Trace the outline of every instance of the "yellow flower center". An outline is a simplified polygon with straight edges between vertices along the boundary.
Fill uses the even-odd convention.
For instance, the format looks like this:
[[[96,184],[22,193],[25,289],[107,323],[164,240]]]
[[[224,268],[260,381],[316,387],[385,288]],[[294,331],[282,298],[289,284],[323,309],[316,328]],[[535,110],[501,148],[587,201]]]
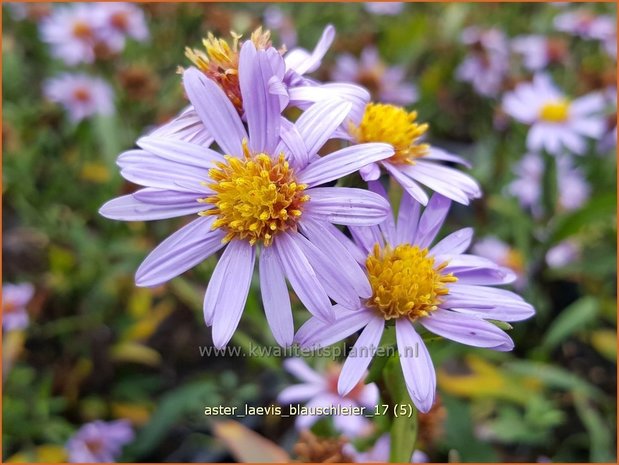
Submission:
[[[268,154],[262,153],[252,155],[244,140],[243,147],[244,157],[241,159],[227,155],[224,162],[219,162],[208,172],[212,182],[204,184],[216,194],[200,200],[205,203],[214,204],[214,208],[200,212],[201,216],[216,215],[217,219],[213,222],[213,228],[223,228],[228,232],[223,241],[228,242],[234,238],[245,239],[253,245],[260,240],[268,247],[276,233],[290,229],[295,229],[298,220],[302,213],[303,204],[309,200],[309,196],[303,193],[307,185],[297,183],[293,171],[281,153],[277,159],[272,159]]]
[[[568,119],[570,106],[570,101],[563,99],[560,100],[549,102],[543,105],[540,111],[540,118],[545,121],[555,123],[559,123],[564,122]]]
[[[429,149],[429,145],[419,143],[419,139],[426,133],[428,127],[427,123],[420,124],[416,123],[417,115],[416,111],[408,112],[403,108],[389,104],[369,103],[366,107],[361,123],[357,126],[351,123],[349,130],[358,143],[371,142],[382,142],[390,144],[394,147],[395,153],[388,161],[397,164],[413,164],[415,159],[425,156]]]
[[[242,36],[231,31],[232,39],[232,45],[222,38],[216,38],[210,31],[202,43],[205,51],[186,47],[185,54],[190,61],[207,76],[217,82],[240,114],[243,114],[241,90],[238,77],[239,55],[239,41]],[[263,50],[271,46],[270,31],[264,31],[260,27],[251,34],[251,39],[258,50]]]
[[[365,304],[376,310],[387,320],[406,317],[413,321],[418,318],[427,316],[438,308],[438,305],[442,303],[441,296],[448,294],[447,284],[456,282],[457,278],[451,273],[442,275],[442,271],[447,265],[447,261],[435,267],[434,258],[429,253],[428,249],[408,244],[401,244],[394,248],[388,245],[382,249],[376,244],[373,251],[366,260],[366,266],[373,293],[371,298]]]

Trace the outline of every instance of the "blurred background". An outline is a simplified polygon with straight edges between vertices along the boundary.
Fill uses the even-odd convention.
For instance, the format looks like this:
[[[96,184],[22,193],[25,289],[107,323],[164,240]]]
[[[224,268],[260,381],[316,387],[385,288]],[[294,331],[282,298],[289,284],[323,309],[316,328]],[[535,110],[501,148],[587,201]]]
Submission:
[[[185,220],[127,224],[104,219],[96,213],[103,202],[137,188],[121,179],[114,162],[119,153],[132,147],[137,137],[172,117],[187,104],[176,68],[190,66],[184,47],[200,48],[207,31],[229,40],[230,30],[247,35],[261,24],[272,31],[275,46],[313,48],[326,24],[334,24],[338,34],[315,79],[355,80],[372,91],[375,99],[388,99],[417,110],[420,120],[430,123],[429,142],[470,159],[485,196],[468,207],[454,206],[444,232],[469,225],[476,230],[475,250],[513,269],[520,277],[513,287],[537,308],[537,315],[509,331],[517,345],[512,353],[497,353],[437,340],[429,345],[437,368],[440,403],[421,423],[420,446],[430,461],[611,462],[616,460],[616,13],[614,3],[560,4],[309,4],[191,4],[141,3],[127,9],[120,35],[76,57],[62,48],[68,20],[56,12],[81,5],[3,3],[3,172],[3,461],[73,461],[80,437],[93,453],[102,445],[88,442],[89,431],[111,424],[123,438],[110,458],[120,461],[226,462],[256,459],[258,451],[265,460],[322,460],[318,452],[344,444],[327,417],[316,424],[312,435],[299,434],[293,419],[271,415],[249,416],[234,423],[215,424],[224,417],[204,416],[204,406],[271,406],[282,389],[299,382],[282,367],[282,357],[201,357],[200,346],[211,346],[210,330],[203,323],[202,298],[216,257],[155,290],[135,287],[133,274],[146,254]],[[527,154],[527,128],[502,111],[502,96],[541,70],[550,74],[558,88],[572,99],[595,91],[607,97],[605,135],[587,142],[586,153],[557,162],[550,156]],[[254,282],[241,323],[231,343],[236,347],[274,346],[260,303],[258,283]],[[57,80],[67,73],[88,75],[90,107],[74,92],[72,102]],[[372,433],[353,442],[358,451],[370,449],[381,427],[378,423]],[[299,325],[308,315],[297,305],[295,316]],[[307,360],[319,371],[324,360]]]

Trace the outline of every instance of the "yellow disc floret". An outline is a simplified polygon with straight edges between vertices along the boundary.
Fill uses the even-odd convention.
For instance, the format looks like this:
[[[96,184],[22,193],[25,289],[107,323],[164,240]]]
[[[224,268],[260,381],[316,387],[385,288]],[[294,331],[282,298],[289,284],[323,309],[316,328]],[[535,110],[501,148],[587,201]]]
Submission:
[[[302,213],[303,204],[310,199],[304,192],[308,185],[297,183],[294,173],[282,153],[275,159],[264,153],[252,155],[244,141],[243,148],[244,154],[243,159],[226,155],[225,162],[219,162],[208,172],[212,182],[204,184],[216,194],[200,200],[205,203],[213,204],[214,208],[203,211],[200,215],[216,215],[217,219],[213,222],[213,229],[222,228],[227,231],[224,243],[236,238],[248,240],[252,245],[261,240],[265,246],[269,246],[274,236],[279,232],[297,228],[296,224]]]
[[[242,99],[238,76],[240,41],[241,35],[231,32],[232,44],[221,38],[217,38],[210,32],[202,42],[204,50],[185,48],[185,55],[196,67],[220,86],[240,114],[243,114]],[[264,50],[271,46],[270,31],[264,31],[260,27],[251,34],[251,40],[258,50]]]
[[[378,311],[385,320],[396,319],[402,317],[406,317],[413,321],[418,318],[427,316],[436,309],[442,302],[441,297],[449,293],[447,284],[458,281],[452,274],[442,274],[443,269],[447,266],[446,262],[436,266],[433,257],[429,255],[428,249],[408,244],[401,244],[394,248],[388,245],[381,249],[377,243],[366,261],[366,266],[373,293],[371,298],[366,301],[366,305]]]
[[[425,156],[428,152],[430,145],[419,143],[419,139],[426,133],[428,127],[427,123],[420,124],[416,122],[417,115],[415,111],[407,112],[404,108],[387,104],[369,103],[366,107],[361,123],[357,126],[351,123],[349,131],[358,143],[373,142],[382,142],[390,144],[394,147],[395,153],[389,160],[390,163],[401,164],[413,164],[415,159]]]
[[[549,102],[543,105],[540,111],[540,118],[546,122],[559,123],[565,122],[569,118],[570,101],[563,99],[560,100]]]

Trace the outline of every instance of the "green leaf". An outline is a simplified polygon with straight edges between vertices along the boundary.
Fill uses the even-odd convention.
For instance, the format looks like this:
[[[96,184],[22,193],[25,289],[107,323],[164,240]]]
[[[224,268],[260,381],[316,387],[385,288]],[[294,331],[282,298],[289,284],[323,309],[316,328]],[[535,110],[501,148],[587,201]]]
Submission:
[[[616,214],[616,196],[614,193],[596,197],[592,200],[581,209],[571,213],[558,217],[554,225],[550,240],[550,244],[555,244],[579,232],[583,227],[613,218]]]
[[[599,307],[597,299],[591,296],[586,296],[574,302],[564,309],[554,321],[548,331],[542,344],[544,348],[550,350],[554,348],[572,334],[582,329],[595,320],[598,314]]]
[[[574,395],[574,403],[577,413],[587,430],[590,438],[590,457],[591,462],[613,462],[616,460],[613,452],[613,439],[611,433],[611,427],[605,423],[599,413],[593,407],[587,399],[581,395]]]

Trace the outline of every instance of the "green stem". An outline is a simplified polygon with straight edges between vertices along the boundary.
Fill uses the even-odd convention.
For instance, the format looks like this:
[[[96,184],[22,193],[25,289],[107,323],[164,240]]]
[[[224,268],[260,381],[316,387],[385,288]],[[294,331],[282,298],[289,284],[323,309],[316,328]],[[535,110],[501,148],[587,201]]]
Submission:
[[[384,383],[383,388],[386,388],[386,396],[383,397],[389,406],[392,423],[390,431],[391,439],[390,456],[389,460],[393,463],[409,463],[415,448],[417,438],[418,428],[417,410],[414,405],[409,396],[401,369],[399,357],[396,353],[390,359],[385,366],[383,373]]]

